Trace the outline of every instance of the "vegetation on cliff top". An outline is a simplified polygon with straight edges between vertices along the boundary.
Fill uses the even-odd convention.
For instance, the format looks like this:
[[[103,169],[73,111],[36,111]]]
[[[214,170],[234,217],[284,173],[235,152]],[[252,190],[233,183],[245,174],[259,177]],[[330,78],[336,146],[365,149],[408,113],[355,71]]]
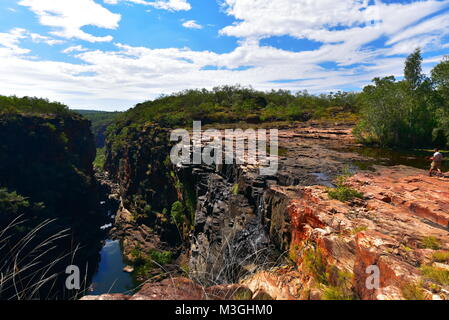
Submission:
[[[69,110],[67,106],[58,102],[51,102],[47,99],[43,99],[34,97],[24,97],[20,98],[15,96],[0,96],[0,114],[11,113],[41,114],[66,115],[74,115],[74,113]]]
[[[227,123],[244,122],[255,123],[277,121],[300,121],[325,118],[332,119],[340,118],[356,120],[352,116],[357,110],[357,94],[342,92],[318,95],[312,95],[305,91],[294,94],[286,90],[281,90],[266,92],[236,85],[217,87],[211,90],[204,89],[188,90],[142,103],[124,113],[119,119],[119,124],[125,125],[148,122],[155,122],[167,127],[191,125],[193,120],[201,120],[204,124],[217,123]]]

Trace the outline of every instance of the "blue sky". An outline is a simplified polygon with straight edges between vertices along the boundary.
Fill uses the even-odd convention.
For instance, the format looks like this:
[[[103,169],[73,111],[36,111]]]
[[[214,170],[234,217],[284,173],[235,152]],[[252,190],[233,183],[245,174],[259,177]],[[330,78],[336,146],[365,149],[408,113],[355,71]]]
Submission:
[[[305,90],[315,93],[343,90],[359,90],[375,77],[391,75],[402,76],[404,58],[418,46],[424,51],[426,73],[449,52],[449,0],[381,0],[218,0],[1,0],[0,8],[0,95],[33,95],[63,102],[74,108],[112,110],[124,110],[141,101],[189,88],[208,88],[228,84],[250,85],[260,90],[285,89],[294,91]]]

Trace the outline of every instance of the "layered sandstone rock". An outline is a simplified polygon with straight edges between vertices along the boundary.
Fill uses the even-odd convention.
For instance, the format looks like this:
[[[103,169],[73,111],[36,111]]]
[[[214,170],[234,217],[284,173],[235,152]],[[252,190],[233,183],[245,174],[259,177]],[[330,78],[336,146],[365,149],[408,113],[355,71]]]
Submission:
[[[423,267],[431,265],[438,271],[447,270],[449,261],[434,264],[434,252],[447,252],[449,248],[448,222],[449,214],[449,179],[427,177],[425,171],[404,167],[383,168],[378,166],[376,173],[358,173],[348,181],[352,187],[364,193],[365,199],[344,203],[334,200],[330,200],[324,187],[272,187],[266,198],[267,210],[271,213],[270,234],[289,255],[298,267],[282,274],[278,269],[258,273],[242,282],[254,291],[261,289],[277,299],[351,298],[370,299],[395,299],[414,298],[410,288],[428,299],[446,299],[449,287],[445,280],[436,280],[423,273]],[[373,266],[379,270],[379,288],[372,289],[367,285]],[[347,274],[345,283],[333,278]],[[283,205],[272,207],[273,198]]]

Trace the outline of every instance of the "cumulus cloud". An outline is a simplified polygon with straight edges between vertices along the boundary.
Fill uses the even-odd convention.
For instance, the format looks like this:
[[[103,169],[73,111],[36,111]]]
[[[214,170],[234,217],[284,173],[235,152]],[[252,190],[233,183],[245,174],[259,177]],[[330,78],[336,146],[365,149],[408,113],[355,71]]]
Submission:
[[[360,63],[368,63],[378,55],[404,54],[413,50],[411,46],[418,43],[418,36],[423,41],[418,44],[425,49],[426,46],[434,46],[440,38],[448,33],[449,18],[446,12],[427,20],[425,18],[449,6],[449,1],[445,0],[441,1],[416,1],[409,3],[385,3],[381,1],[355,0],[321,0],[317,1],[301,0],[279,0],[275,1],[265,0],[224,0],[223,7],[226,13],[239,21],[220,30],[221,35],[240,37],[245,42],[252,41],[256,43],[262,39],[277,36],[290,36],[294,38],[312,40],[322,44],[317,53],[331,61],[335,62],[342,66]],[[370,50],[365,47],[382,37],[386,37],[386,49],[380,50],[375,49]]]
[[[191,29],[202,29],[203,27],[203,26],[199,24],[194,20],[189,20],[185,22],[182,25],[183,27]]]
[[[60,0],[56,1],[52,0],[21,0],[19,4],[27,7],[39,17],[39,22],[43,25],[57,29],[50,33],[59,37],[70,39],[79,39],[91,42],[107,42],[113,40],[112,36],[98,37],[83,31],[81,28],[85,26],[94,26],[109,29],[116,29],[121,18],[120,14],[115,14],[98,4],[92,0]]]
[[[317,1],[301,0],[278,0],[274,1],[268,0],[224,0],[223,6],[227,14],[236,18],[239,22],[221,29],[222,34],[239,37],[252,37],[261,38],[276,35],[288,35],[299,38],[310,38],[325,41],[338,41],[328,37],[326,30],[336,34],[345,34],[339,31],[350,30],[356,28],[365,29],[376,26],[379,31],[389,33],[397,31],[415,21],[447,6],[448,1],[422,1],[403,4],[394,3],[386,4],[380,1],[358,0],[321,0]],[[397,18],[400,11],[400,19]]]
[[[45,36],[35,33],[28,33],[29,36],[33,42],[38,43],[45,43],[51,46],[55,45],[62,44],[66,41],[62,40],[58,40],[47,36]]]
[[[312,40],[323,44],[320,49],[321,55],[328,55],[329,59],[342,65],[348,65],[366,62],[382,51],[370,51],[363,47],[383,37],[387,38],[386,47],[396,45],[390,48],[390,54],[403,53],[406,48],[406,43],[399,43],[405,39],[410,46],[414,43],[409,38],[414,38],[432,33],[440,38],[447,33],[449,19],[446,12],[431,19],[422,21],[427,17],[449,6],[449,0],[438,1],[432,0],[403,3],[385,3],[381,1],[357,0],[321,0],[317,1],[301,0],[279,0],[275,1],[265,0],[224,0],[223,7],[226,13],[239,21],[220,30],[221,35],[238,37],[247,41],[257,41],[275,36],[290,36],[294,38]],[[420,44],[424,47],[430,44],[436,44],[428,37],[421,37],[427,41]],[[408,52],[414,49],[410,47]]]
[[[439,50],[447,45],[442,40],[449,32],[448,13],[441,10],[448,7],[449,1],[414,1],[401,4],[362,0],[318,0],[314,1],[298,0],[224,0],[224,9],[227,14],[235,18],[236,22],[222,29],[220,34],[240,38],[237,47],[232,51],[225,53],[174,48],[160,49],[134,46],[116,43],[114,49],[107,50],[89,49],[77,44],[63,50],[81,63],[64,63],[52,61],[39,61],[28,56],[29,50],[20,47],[20,41],[28,37],[26,30],[18,29],[0,35],[0,64],[2,68],[0,80],[3,85],[0,94],[20,94],[43,96],[62,101],[74,107],[117,109],[125,109],[140,101],[182,89],[204,87],[209,88],[220,85],[240,83],[264,90],[280,88],[296,91],[306,89],[314,93],[361,87],[370,82],[373,77],[391,75],[400,76],[403,72],[404,57],[420,45],[431,54],[425,61],[425,71],[441,59],[441,50],[433,55],[432,50]],[[315,49],[300,51],[289,51],[261,44],[261,39],[284,35],[317,41],[320,45]],[[131,0],[136,3],[144,2],[158,8],[154,4],[162,1]],[[115,4],[116,0],[104,0],[104,3]],[[85,20],[78,27],[91,24]],[[324,67],[329,61],[333,67]],[[159,9],[174,10],[168,7]],[[184,23],[197,23],[193,20]],[[83,0],[85,4],[91,1]]]
[[[280,88],[294,90],[307,89],[311,92],[319,92],[333,90],[350,85],[363,85],[375,76],[400,72],[403,59],[373,67],[362,69],[357,72],[351,69],[326,70],[316,64],[326,59],[315,52],[293,52],[267,47],[260,47],[253,44],[244,44],[230,53],[220,54],[208,51],[194,51],[187,48],[153,49],[116,44],[117,51],[90,50],[76,53],[75,57],[83,62],[82,64],[62,63],[50,61],[37,61],[23,57],[9,57],[6,65],[0,56],[0,64],[4,65],[0,74],[0,81],[9,85],[2,89],[2,94],[22,94],[43,96],[62,101],[73,107],[95,107],[111,109],[125,109],[136,103],[159,95],[188,88],[211,87],[222,85],[239,83],[243,85],[251,85],[260,89]],[[288,83],[276,83],[280,76],[284,79],[306,79]],[[234,70],[244,65],[249,67],[242,70]],[[208,70],[206,66],[216,66],[215,70]]]

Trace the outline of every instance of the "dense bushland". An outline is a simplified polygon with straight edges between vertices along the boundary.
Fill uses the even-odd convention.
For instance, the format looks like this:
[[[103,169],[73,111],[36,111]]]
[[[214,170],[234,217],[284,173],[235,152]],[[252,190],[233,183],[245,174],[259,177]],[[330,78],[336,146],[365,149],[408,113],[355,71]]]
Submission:
[[[47,99],[43,99],[34,97],[24,97],[20,98],[15,96],[0,96],[0,114],[24,113],[31,114],[44,114],[63,115],[67,115],[71,114],[67,106],[58,102],[51,102]]]
[[[365,87],[359,97],[361,120],[354,131],[357,137],[366,144],[376,144],[382,146],[398,147],[445,146],[449,144],[449,61],[447,57],[432,70],[430,78],[423,73],[421,51],[418,49],[406,59],[403,80],[397,81],[393,76],[382,78],[374,78],[373,84]]]
[[[244,122],[255,123],[275,121],[301,121],[326,118],[331,119],[339,118],[344,119],[349,117],[357,111],[357,94],[340,92],[317,96],[309,94],[305,91],[294,94],[289,91],[283,90],[264,92],[240,86],[225,86],[212,89],[187,90],[167,96],[163,96],[155,100],[142,103],[137,105],[119,117],[119,123],[131,123],[156,122],[163,126],[176,126],[191,125],[192,120],[200,120],[204,123],[225,123]]]

